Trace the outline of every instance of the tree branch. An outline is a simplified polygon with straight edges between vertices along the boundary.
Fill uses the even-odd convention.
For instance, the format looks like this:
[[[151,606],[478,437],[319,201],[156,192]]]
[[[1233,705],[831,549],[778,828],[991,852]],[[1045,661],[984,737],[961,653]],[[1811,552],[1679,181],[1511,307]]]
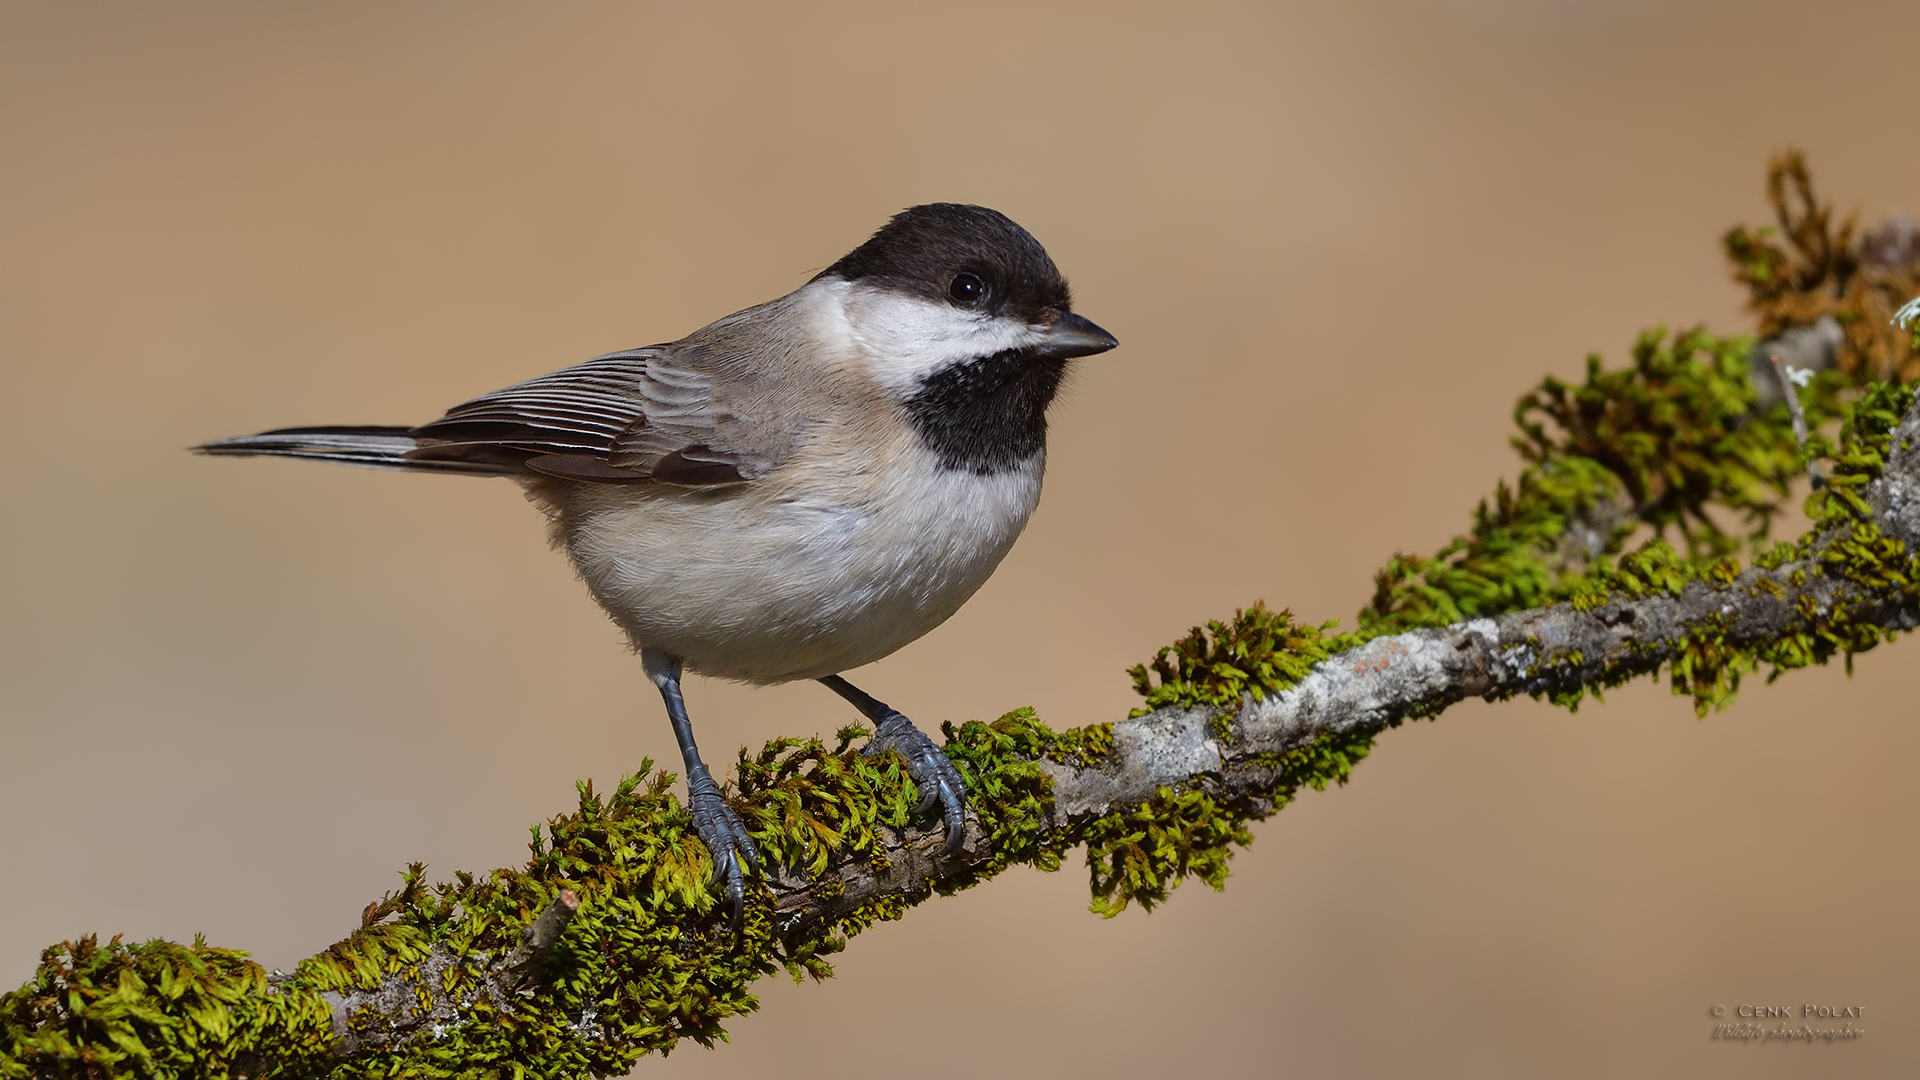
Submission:
[[[1704,647],[1735,651],[1850,627],[1853,637],[1832,637],[1835,649],[1870,646],[1857,632],[1908,630],[1920,624],[1912,586],[1904,581],[1864,580],[1839,571],[1835,554],[1866,522],[1831,529],[1807,545],[1805,557],[1716,582],[1696,581],[1648,595],[1610,598],[1592,606],[1569,603],[1376,638],[1321,663],[1294,687],[1245,703],[1226,726],[1211,708],[1165,708],[1113,724],[1111,749],[1087,765],[1041,760],[1053,796],[1043,826],[1056,841],[1076,839],[1086,823],[1124,809],[1136,808],[1169,791],[1200,790],[1217,801],[1247,801],[1258,818],[1274,807],[1273,791],[1284,782],[1285,757],[1327,736],[1368,736],[1410,717],[1428,717],[1467,697],[1550,696],[1611,685],[1683,660]],[[888,830],[873,851],[835,853],[817,875],[777,869],[768,879],[773,936],[790,939],[888,901],[916,901],[935,889],[968,881],[1001,857],[975,820],[957,859],[942,858],[940,827]],[[342,995],[334,1006],[334,1023],[344,1029],[348,1016],[388,1032],[383,1045],[423,1036],[421,1024],[444,1010],[416,1008],[423,996],[442,1002],[433,982],[452,958],[441,946],[425,964],[387,976],[378,987]],[[1920,407],[1894,431],[1885,473],[1862,490],[1874,524],[1904,551],[1920,550]],[[474,997],[510,1002],[518,986],[505,966],[473,993]]]
[[[518,1061],[549,1075],[609,1074],[684,1037],[710,1043],[724,1018],[755,1007],[746,987],[779,964],[821,977],[843,938],[932,894],[968,886],[1017,861],[1056,867],[1065,849],[1086,842],[1097,889],[1151,903],[1189,874],[1220,882],[1229,844],[1250,840],[1243,823],[1273,813],[1300,784],[1340,780],[1375,732],[1471,697],[1545,696],[1563,700],[1667,667],[1677,690],[1695,692],[1768,661],[1783,669],[1861,650],[1920,623],[1914,550],[1920,549],[1920,409],[1909,408],[1894,429],[1867,435],[1882,450],[1835,472],[1837,513],[1773,563],[1736,572],[1725,562],[1692,577],[1614,575],[1615,593],[1371,639],[1321,660],[1288,688],[1243,697],[1237,709],[1164,708],[1110,725],[1055,735],[1022,713],[952,732],[947,751],[966,769],[974,803],[962,852],[945,859],[940,823],[915,824],[897,763],[871,763],[846,744],[831,752],[815,741],[779,740],[755,761],[741,755],[742,809],[766,848],[786,855],[756,886],[743,938],[734,940],[706,882],[709,865],[663,775],[643,790],[637,777],[605,800],[583,785],[580,813],[555,819],[526,869],[428,888],[417,865],[401,891],[368,907],[361,930],[288,974],[266,975],[239,953],[202,946],[81,942],[48,949],[36,981],[0,999],[14,1054],[0,1056],[0,1078],[75,1075],[106,1061],[133,1075],[189,1074],[223,1065],[236,1075],[345,1076],[405,1067],[417,1075],[462,1075],[484,1061]],[[133,1009],[129,986],[156,996]]]
[[[361,930],[288,974],[264,974],[237,952],[194,946],[81,942],[48,950],[37,980],[0,999],[18,1053],[0,1056],[0,1077],[67,1076],[90,1061],[226,1065],[237,1075],[323,1076],[407,1067],[419,1075],[460,1075],[480,1060],[517,1060],[550,1074],[607,1074],[686,1036],[707,1043],[721,1034],[719,1020],[755,1007],[746,987],[779,964],[820,977],[843,938],[932,894],[968,886],[1017,861],[1055,867],[1067,847],[1088,843],[1097,893],[1154,902],[1187,874],[1220,883],[1229,844],[1249,841],[1243,825],[1282,806],[1300,784],[1341,780],[1374,733],[1471,697],[1549,696],[1561,701],[1667,667],[1676,690],[1705,691],[1768,662],[1785,669],[1864,649],[1920,623],[1915,550],[1920,549],[1920,408],[1863,436],[1871,453],[1840,458],[1820,528],[1768,564],[1737,571],[1729,561],[1690,573],[1610,574],[1615,589],[1548,606],[1373,638],[1319,661],[1290,687],[1242,696],[1238,708],[1167,707],[1110,725],[1056,735],[1021,713],[950,733],[948,752],[965,768],[974,802],[962,851],[945,859],[940,823],[912,821],[913,794],[894,763],[871,763],[846,744],[831,752],[815,741],[779,740],[755,761],[741,755],[742,807],[757,836],[784,861],[758,881],[743,939],[734,940],[706,882],[709,865],[663,775],[643,792],[637,777],[605,800],[583,785],[580,813],[555,820],[527,869],[428,888],[417,865],[401,891],[368,907]],[[156,988],[160,1002],[126,1006],[127,987]]]

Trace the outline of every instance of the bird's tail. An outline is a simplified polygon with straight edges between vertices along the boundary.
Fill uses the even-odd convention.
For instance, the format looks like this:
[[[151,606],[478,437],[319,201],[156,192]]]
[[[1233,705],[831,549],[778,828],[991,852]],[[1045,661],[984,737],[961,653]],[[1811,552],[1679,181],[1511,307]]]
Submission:
[[[312,459],[377,468],[416,471],[450,472],[485,475],[505,475],[521,471],[507,461],[418,456],[420,444],[409,428],[373,426],[326,426],[281,429],[254,435],[215,440],[191,448],[197,453],[219,456],[281,456]]]

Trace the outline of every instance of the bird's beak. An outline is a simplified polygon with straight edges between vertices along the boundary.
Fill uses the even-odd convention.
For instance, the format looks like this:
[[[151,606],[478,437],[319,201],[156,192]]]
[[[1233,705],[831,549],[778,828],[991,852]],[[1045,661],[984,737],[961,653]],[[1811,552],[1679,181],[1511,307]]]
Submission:
[[[1039,343],[1032,348],[1032,354],[1041,359],[1070,359],[1098,354],[1115,348],[1119,344],[1113,336],[1088,319],[1074,313],[1064,313],[1054,324]]]

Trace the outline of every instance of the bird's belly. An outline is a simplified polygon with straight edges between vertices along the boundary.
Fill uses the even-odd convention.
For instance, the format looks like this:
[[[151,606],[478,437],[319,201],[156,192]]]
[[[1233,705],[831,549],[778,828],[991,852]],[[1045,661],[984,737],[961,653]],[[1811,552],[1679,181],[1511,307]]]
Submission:
[[[952,615],[988,578],[1015,541],[1038,501],[1043,460],[1037,456],[1019,468],[986,476],[960,471],[925,469],[889,475],[881,489],[859,484],[859,497],[836,497],[832,490],[774,484],[719,490],[582,486],[571,493],[562,522],[568,552],[592,592],[637,646],[654,645],[683,658],[689,666],[711,676],[762,683],[821,677],[878,660],[931,630]]]

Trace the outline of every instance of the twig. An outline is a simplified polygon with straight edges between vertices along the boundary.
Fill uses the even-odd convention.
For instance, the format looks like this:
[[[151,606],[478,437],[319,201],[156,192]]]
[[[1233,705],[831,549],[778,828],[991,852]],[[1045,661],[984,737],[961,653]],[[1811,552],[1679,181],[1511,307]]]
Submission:
[[[502,970],[520,977],[523,984],[531,979],[537,971],[539,963],[557,944],[580,904],[578,896],[572,889],[562,889],[558,895],[539,916],[523,930],[520,944],[513,949],[502,963]]]
[[[1798,386],[1779,354],[1774,352],[1770,357],[1771,365],[1779,381],[1783,395],[1789,409],[1793,430],[1800,448],[1804,452],[1808,444],[1809,433],[1802,404],[1798,394]],[[1817,462],[1809,461],[1808,474],[1813,488],[1817,490],[1827,487],[1827,482]]]

